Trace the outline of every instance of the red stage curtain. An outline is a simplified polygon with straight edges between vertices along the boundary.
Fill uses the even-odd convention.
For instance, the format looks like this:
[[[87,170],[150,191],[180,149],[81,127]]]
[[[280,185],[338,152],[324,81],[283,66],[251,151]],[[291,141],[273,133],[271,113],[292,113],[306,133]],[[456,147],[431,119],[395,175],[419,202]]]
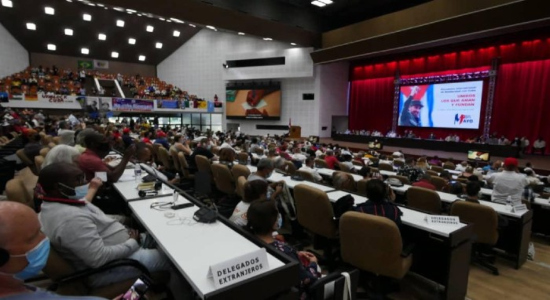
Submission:
[[[527,136],[531,146],[538,137],[542,136],[548,144],[550,141],[550,117],[547,112],[550,112],[550,60],[542,60],[538,61],[509,64],[504,64],[500,66],[498,76],[491,123],[491,132],[498,132],[499,135],[504,135],[511,140],[515,137]]]
[[[350,92],[349,119],[349,129],[356,130],[379,130],[385,134],[391,128],[393,113],[394,78],[391,77],[362,80],[352,82]]]

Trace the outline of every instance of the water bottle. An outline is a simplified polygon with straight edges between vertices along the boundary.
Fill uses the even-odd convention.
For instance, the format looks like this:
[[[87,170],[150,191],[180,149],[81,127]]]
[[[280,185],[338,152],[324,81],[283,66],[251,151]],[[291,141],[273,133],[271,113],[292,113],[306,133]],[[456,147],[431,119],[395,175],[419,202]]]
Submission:
[[[141,181],[141,173],[142,171],[139,164],[137,163],[135,163],[134,168],[135,181],[138,183]]]

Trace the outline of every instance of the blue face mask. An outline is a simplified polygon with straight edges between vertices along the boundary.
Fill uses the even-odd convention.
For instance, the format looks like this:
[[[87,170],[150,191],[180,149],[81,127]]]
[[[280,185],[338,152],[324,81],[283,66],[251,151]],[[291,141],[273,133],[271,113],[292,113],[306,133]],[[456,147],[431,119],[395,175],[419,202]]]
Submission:
[[[47,262],[49,256],[50,248],[50,242],[47,237],[39,243],[36,247],[29,251],[25,254],[21,255],[11,255],[11,257],[26,257],[28,264],[23,270],[13,275],[15,278],[23,281],[32,277],[38,274],[45,266]]]
[[[61,185],[68,189],[73,189],[75,193],[75,195],[67,195],[63,193],[61,193],[70,199],[77,200],[83,199],[87,194],[89,185],[87,184],[86,184],[72,188],[60,183],[60,185]]]

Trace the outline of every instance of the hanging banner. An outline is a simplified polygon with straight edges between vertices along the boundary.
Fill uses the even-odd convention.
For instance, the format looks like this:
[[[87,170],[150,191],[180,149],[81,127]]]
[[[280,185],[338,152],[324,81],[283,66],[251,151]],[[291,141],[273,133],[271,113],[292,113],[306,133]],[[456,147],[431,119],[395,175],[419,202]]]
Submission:
[[[93,60],[93,68],[96,69],[108,69],[109,67],[109,62],[104,60]]]
[[[154,101],[146,100],[131,99],[117,98],[112,98],[112,111],[133,112],[152,112],[154,109]]]
[[[49,94],[51,95],[43,94],[38,94],[36,98],[25,98],[23,95],[23,98],[13,98],[13,94],[7,103],[1,104],[6,107],[21,108],[32,108],[55,109],[75,109],[79,110],[84,108],[86,105],[86,97],[80,96],[58,95]]]
[[[78,60],[78,69],[93,69],[94,63],[93,65],[93,61],[89,60]]]

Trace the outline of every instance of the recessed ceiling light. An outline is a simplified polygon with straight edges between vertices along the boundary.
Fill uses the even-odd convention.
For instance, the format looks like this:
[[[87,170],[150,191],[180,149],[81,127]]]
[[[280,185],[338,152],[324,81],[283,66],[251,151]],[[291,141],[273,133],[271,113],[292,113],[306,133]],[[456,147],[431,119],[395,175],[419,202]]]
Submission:
[[[318,1],[312,1],[311,4],[319,7],[323,7],[327,5],[326,4],[322,2]]]
[[[141,14],[137,14],[138,18],[139,17],[143,16]]]
[[[92,16],[89,14],[85,14],[87,13],[83,14],[83,20],[86,21],[90,21],[92,20]]]
[[[108,10],[108,7],[104,7],[105,10]]]
[[[87,55],[89,54],[89,49],[87,48],[81,48],[81,53]]]
[[[173,21],[169,20],[166,20],[166,22],[171,23]]]
[[[26,23],[26,28],[29,30],[36,30],[36,25],[33,23]]]
[[[331,0],[317,0],[325,4],[331,4],[334,2]]]
[[[65,35],[72,36],[73,34],[73,30],[69,28],[68,28],[64,29],[64,31]]]
[[[194,27],[195,27],[197,26],[193,24],[189,24],[189,26]]]
[[[96,5],[93,3],[90,2],[86,3],[87,5],[95,7]]]
[[[246,34],[242,32],[238,32],[238,35],[244,35]]]
[[[98,35],[98,39],[101,40],[106,40],[106,35],[102,33],[101,33],[99,34]]]
[[[116,22],[116,26],[120,27],[124,27],[125,22],[122,20],[117,20]]]
[[[209,29],[214,30],[216,31],[217,29],[213,26],[209,25],[205,26]]]
[[[298,44],[294,43],[289,43],[293,46],[296,46]]]
[[[65,0],[68,2],[72,2],[72,0]]]
[[[7,7],[11,7],[9,8],[13,7],[13,4],[11,0],[2,0],[2,6]]]
[[[157,49],[161,49],[163,46],[163,44],[159,42],[157,42],[155,46]]]
[[[263,38],[263,40],[268,41],[272,41],[272,38],[266,37],[267,38]]]
[[[127,14],[132,15],[134,13],[130,12],[127,12]]]
[[[99,3],[95,4],[99,7],[103,7],[106,5]]]
[[[169,19],[177,23],[181,23],[181,24],[185,23],[185,22],[179,19],[175,18],[171,18]]]
[[[47,47],[47,49],[51,51],[55,51],[56,49],[56,45],[52,44],[48,44]]]
[[[126,9],[127,12],[131,13],[135,13],[138,11],[131,9]]]
[[[134,45],[136,43],[136,39],[134,38],[129,38],[128,41],[128,43]]]
[[[167,19],[160,17],[159,20],[164,21]]]
[[[123,12],[125,10],[123,8],[117,7],[112,8],[117,11],[119,11]]]
[[[179,37],[180,36],[180,32],[176,30],[173,31],[173,36],[175,37]]]
[[[150,25],[146,26],[146,31],[149,32],[153,32],[154,31],[154,27]]]
[[[119,53],[117,52],[112,52],[111,55],[112,58],[118,58],[119,57]]]
[[[139,55],[138,59],[140,60],[138,61],[145,61],[146,57],[143,55]]]
[[[45,7],[45,13],[49,15],[54,15],[55,13],[55,12],[54,8],[50,7]]]

